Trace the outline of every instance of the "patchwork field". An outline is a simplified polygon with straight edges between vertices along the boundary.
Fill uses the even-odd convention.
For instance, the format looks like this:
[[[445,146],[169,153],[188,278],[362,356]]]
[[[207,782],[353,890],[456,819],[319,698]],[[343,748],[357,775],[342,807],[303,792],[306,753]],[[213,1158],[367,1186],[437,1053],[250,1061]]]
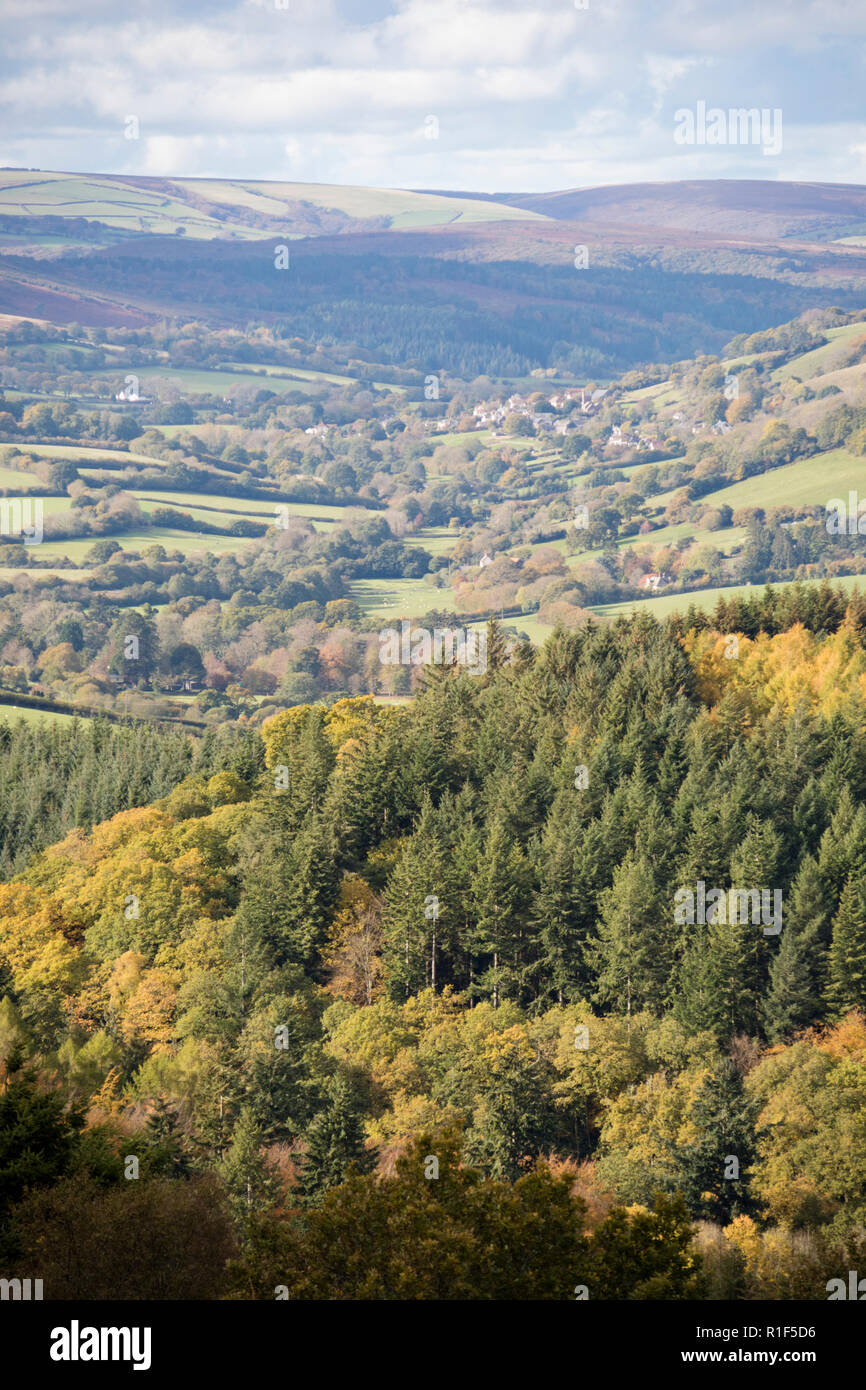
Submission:
[[[494,220],[527,220],[527,212],[504,204],[477,201],[473,199],[413,192],[404,190],[263,181],[234,181],[195,179],[177,179],[178,188],[217,203],[246,208],[275,217],[285,216],[295,202],[302,201],[327,209],[336,209],[354,219],[384,218],[391,228],[450,224],[454,222],[482,222]],[[544,222],[549,219],[535,214],[535,218]]]
[[[515,221],[545,223],[550,219],[538,213],[492,201],[402,190],[266,181],[227,180],[194,178],[164,179],[4,169],[0,173],[0,213],[21,218],[46,215],[83,218],[99,223],[109,231],[206,239],[222,236],[251,240],[279,232],[288,238],[351,228],[385,230]],[[27,242],[39,244],[28,233]]]

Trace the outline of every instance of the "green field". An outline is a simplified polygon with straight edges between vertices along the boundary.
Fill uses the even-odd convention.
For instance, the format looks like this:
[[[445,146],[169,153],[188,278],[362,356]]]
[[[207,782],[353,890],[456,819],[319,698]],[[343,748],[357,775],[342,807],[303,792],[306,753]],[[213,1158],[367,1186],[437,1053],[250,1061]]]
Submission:
[[[520,614],[522,615],[506,617],[501,624],[506,629],[514,628],[518,633],[525,633],[533,645],[538,646],[542,645],[554,630],[554,625],[543,622],[534,614]],[[487,626],[487,619],[468,622],[466,626],[472,628],[481,629]]]
[[[263,378],[247,373],[192,368],[152,367],[139,367],[137,373],[142,394],[157,395],[160,380],[174,383],[191,394],[210,394],[223,396],[232,391],[248,388],[254,391],[263,388]],[[315,382],[289,379],[272,375],[267,377],[267,388],[278,394],[293,390],[302,392],[313,390]],[[106,375],[105,369],[98,369],[94,374],[102,377]]]
[[[324,209],[336,209],[354,218],[385,217],[392,228],[500,220],[550,220],[541,216],[500,204],[464,198],[412,192],[406,190],[248,180],[238,181],[195,179],[179,179],[174,181],[178,187],[220,204],[250,209],[274,217],[285,218],[290,203],[304,201]]]
[[[44,515],[56,515],[64,512],[68,512],[70,507],[70,499],[67,497],[55,497],[41,496],[37,494],[30,494],[33,502],[40,501]]]
[[[220,493],[178,491],[138,489],[124,489],[139,501],[148,500],[159,503],[162,498],[171,499],[165,504],[177,507],[197,506],[254,518],[274,520],[274,508],[259,500],[230,497]]]
[[[724,502],[735,510],[741,507],[759,507],[824,505],[833,497],[845,498],[849,488],[866,492],[866,461],[841,448],[797,461],[752,477],[700,498],[701,505],[712,507]]]
[[[207,238],[229,234],[241,239],[262,239],[279,226],[284,237],[307,235],[316,209],[339,212],[353,219],[384,219],[386,229],[498,221],[548,221],[544,216],[496,202],[403,190],[283,182],[186,178],[130,183],[117,176],[7,169],[0,171],[0,214],[16,216],[50,215],[89,218],[117,230]],[[258,225],[250,219],[250,212],[261,215]],[[298,216],[299,203],[309,205]]]
[[[669,382],[664,381],[631,391],[622,397],[623,402],[628,403],[649,400],[655,401],[664,396],[671,394],[671,388]]]
[[[33,444],[28,443],[22,447],[22,451],[38,457],[56,459],[79,458],[96,463],[100,461],[116,461],[122,463],[139,463],[164,468],[166,464],[165,460],[130,451],[81,445],[64,446]]]
[[[417,617],[433,609],[453,608],[454,597],[452,588],[439,589],[422,579],[371,579],[353,581],[350,585],[351,596],[357,601],[366,617],[385,618],[390,622]]]
[[[745,542],[748,532],[745,526],[729,527],[714,531],[698,528],[694,524],[685,522],[668,526],[642,536],[627,537],[617,542],[619,548],[648,546],[652,549],[673,545],[679,541],[687,538],[697,544],[712,546],[723,554],[730,554],[738,546]]]
[[[407,387],[383,381],[366,382],[359,378],[280,364],[247,364],[228,362],[220,365],[217,370],[235,372],[239,375],[257,377],[261,376],[292,379],[295,385],[302,389],[305,382],[315,384],[349,386],[362,385],[406,395]]]
[[[720,596],[729,599],[734,597],[760,595],[766,586],[762,584],[753,585],[742,584],[733,586],[710,588],[693,592],[663,595],[647,599],[592,606],[591,611],[599,616],[611,618],[636,612],[647,612],[660,620],[675,612],[685,613],[691,605],[704,612],[713,609]],[[866,593],[866,575],[840,577],[831,581],[834,586],[838,585],[848,592],[857,587]],[[790,581],[770,584],[772,589],[781,589],[789,586]],[[810,585],[824,582],[818,579],[802,581]]]
[[[43,578],[58,578],[67,579],[73,582],[78,582],[91,576],[96,571],[91,567],[83,567],[71,569],[46,567],[28,568],[24,571],[21,566],[0,566],[0,575],[4,576],[25,573],[35,579]]]
[[[78,716],[47,710],[19,707],[12,705],[0,704],[0,724],[8,724],[14,727],[18,722],[23,720],[27,725],[46,723],[70,723],[76,718],[89,717],[85,715]]]
[[[435,433],[430,436],[430,442],[434,447],[441,444],[450,445],[462,445],[469,441],[479,441],[486,445],[495,437],[495,432],[491,429],[483,429],[478,431],[449,432]],[[519,440],[521,445],[531,445],[533,441],[529,440]]]
[[[507,618],[503,626],[515,628],[518,632],[525,633],[533,645],[539,646],[543,644],[554,630],[553,626],[543,622],[534,614],[529,614]]]
[[[824,375],[834,370],[836,365],[845,354],[844,349],[858,338],[866,338],[866,323],[860,322],[825,330],[825,335],[830,341],[826,344],[803,354],[775,369],[772,374],[774,379],[781,380],[795,376],[804,381]]]
[[[253,519],[273,526],[277,518],[276,509],[252,510],[257,505],[249,501],[245,506],[232,499],[218,498],[222,505],[216,508],[217,494],[202,494],[199,499],[195,494],[166,492],[162,495],[136,491],[131,494],[139,500],[145,513],[150,514],[162,506],[184,511],[194,519],[209,524],[225,526],[235,519]],[[364,509],[297,503],[279,503],[280,508],[287,507],[289,514],[309,520],[316,531],[326,531],[345,518],[350,510],[355,513]],[[221,542],[222,538],[210,537]]]
[[[0,487],[14,491],[19,491],[39,484],[41,480],[31,473],[0,466]]]
[[[139,502],[143,512],[149,514],[161,507],[168,507],[183,511],[198,520],[211,524],[224,526],[236,519],[256,520],[273,526],[276,514],[274,508],[252,500],[230,498],[219,494],[179,492],[157,492],[144,489],[130,489],[129,494]]]
[[[446,527],[431,527],[413,535],[408,535],[403,538],[404,544],[410,547],[415,546],[422,548],[434,556],[447,555],[453,548],[459,537],[459,533]]]
[[[115,540],[122,549],[140,551],[148,546],[162,544],[168,551],[177,550],[186,553],[209,551],[214,554],[234,552],[251,543],[250,538],[207,535],[160,527],[139,529],[105,538]],[[40,558],[50,557],[55,558],[63,556],[76,560],[82,560],[94,543],[103,537],[92,536],[68,540],[44,541],[39,547]]]

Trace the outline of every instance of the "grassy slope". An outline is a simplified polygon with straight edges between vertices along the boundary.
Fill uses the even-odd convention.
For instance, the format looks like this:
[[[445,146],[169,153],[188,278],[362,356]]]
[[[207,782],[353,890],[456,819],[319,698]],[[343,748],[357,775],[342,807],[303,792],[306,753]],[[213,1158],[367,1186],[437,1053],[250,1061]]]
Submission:
[[[52,711],[29,708],[19,708],[14,705],[8,705],[2,704],[0,708],[0,724],[5,724],[14,728],[18,722],[22,721],[29,725],[48,723],[54,724],[71,723],[76,717],[80,719],[87,716],[78,716]]]
[[[857,457],[842,447],[785,465],[706,495],[700,501],[709,508],[724,501],[734,509],[742,507],[770,507],[788,504],[794,506],[825,505],[831,497],[846,496],[849,488],[862,490],[866,481],[866,460]]]
[[[228,234],[249,240],[269,235],[266,223],[250,224],[249,212],[283,224],[286,236],[293,233],[293,207],[303,202],[319,210],[334,210],[354,219],[384,219],[385,227],[401,228],[495,221],[547,221],[541,215],[501,204],[457,197],[416,193],[403,190],[276,182],[192,179],[162,180],[137,179],[129,183],[118,177],[71,173],[2,170],[0,174],[0,213],[15,216],[49,215],[88,218],[119,230],[171,235],[180,231],[192,238],[208,238]]]
[[[729,599],[736,596],[761,594],[765,588],[764,584],[754,585],[743,584],[734,586],[710,588],[691,593],[662,595],[646,599],[594,606],[591,611],[599,616],[614,617],[637,611],[650,613],[659,619],[675,612],[685,613],[690,605],[705,611],[713,609],[719,597]],[[857,588],[866,593],[866,575],[840,577],[831,581],[834,587],[839,585],[847,592]],[[788,583],[773,583],[770,588],[786,588]],[[805,580],[806,585],[824,582],[822,580]]]
[[[825,375],[836,367],[847,351],[859,339],[866,338],[866,323],[855,323],[824,330],[824,334],[830,341],[826,344],[801,355],[775,369],[772,374],[775,380],[782,380],[795,376],[802,381],[813,379]]]
[[[452,608],[454,596],[451,588],[438,588],[424,579],[366,579],[351,582],[351,592],[366,616],[386,618],[389,623],[418,616],[430,610]]]
[[[116,449],[84,445],[45,445],[21,441],[16,445],[21,451],[40,458],[61,459],[71,458],[94,462],[105,461],[115,461],[123,463],[139,463],[154,467],[165,467],[167,461],[143,454]],[[191,429],[190,425],[182,428]]]
[[[240,537],[221,537],[159,527],[132,530],[105,538],[114,540],[124,549],[140,551],[150,545],[162,544],[167,551],[176,550],[186,553],[208,550],[215,554],[221,554],[236,551],[249,544],[251,539]],[[71,540],[44,541],[39,547],[40,558],[59,558],[63,556],[80,561],[91,547],[101,537],[90,536]]]

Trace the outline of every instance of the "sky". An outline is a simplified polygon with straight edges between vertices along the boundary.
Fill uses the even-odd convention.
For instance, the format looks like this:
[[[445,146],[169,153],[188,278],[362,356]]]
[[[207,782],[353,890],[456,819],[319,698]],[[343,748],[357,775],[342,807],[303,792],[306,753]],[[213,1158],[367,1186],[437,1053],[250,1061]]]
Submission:
[[[866,183],[866,2],[858,0],[500,0],[136,0],[0,0],[0,165],[50,170],[238,178],[451,190],[530,192],[631,182],[703,178],[751,178]],[[712,109],[758,108],[779,137],[761,144],[732,139],[730,123],[715,121],[713,143],[680,142],[688,111],[700,128],[699,102]]]

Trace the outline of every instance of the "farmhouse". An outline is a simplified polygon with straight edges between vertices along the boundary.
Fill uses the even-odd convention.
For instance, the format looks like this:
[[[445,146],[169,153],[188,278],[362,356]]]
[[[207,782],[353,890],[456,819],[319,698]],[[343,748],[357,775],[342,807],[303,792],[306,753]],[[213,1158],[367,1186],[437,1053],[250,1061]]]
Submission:
[[[670,583],[671,579],[671,575],[661,572],[659,573],[651,573],[643,575],[640,582],[640,586],[644,589],[657,589],[660,585]]]

